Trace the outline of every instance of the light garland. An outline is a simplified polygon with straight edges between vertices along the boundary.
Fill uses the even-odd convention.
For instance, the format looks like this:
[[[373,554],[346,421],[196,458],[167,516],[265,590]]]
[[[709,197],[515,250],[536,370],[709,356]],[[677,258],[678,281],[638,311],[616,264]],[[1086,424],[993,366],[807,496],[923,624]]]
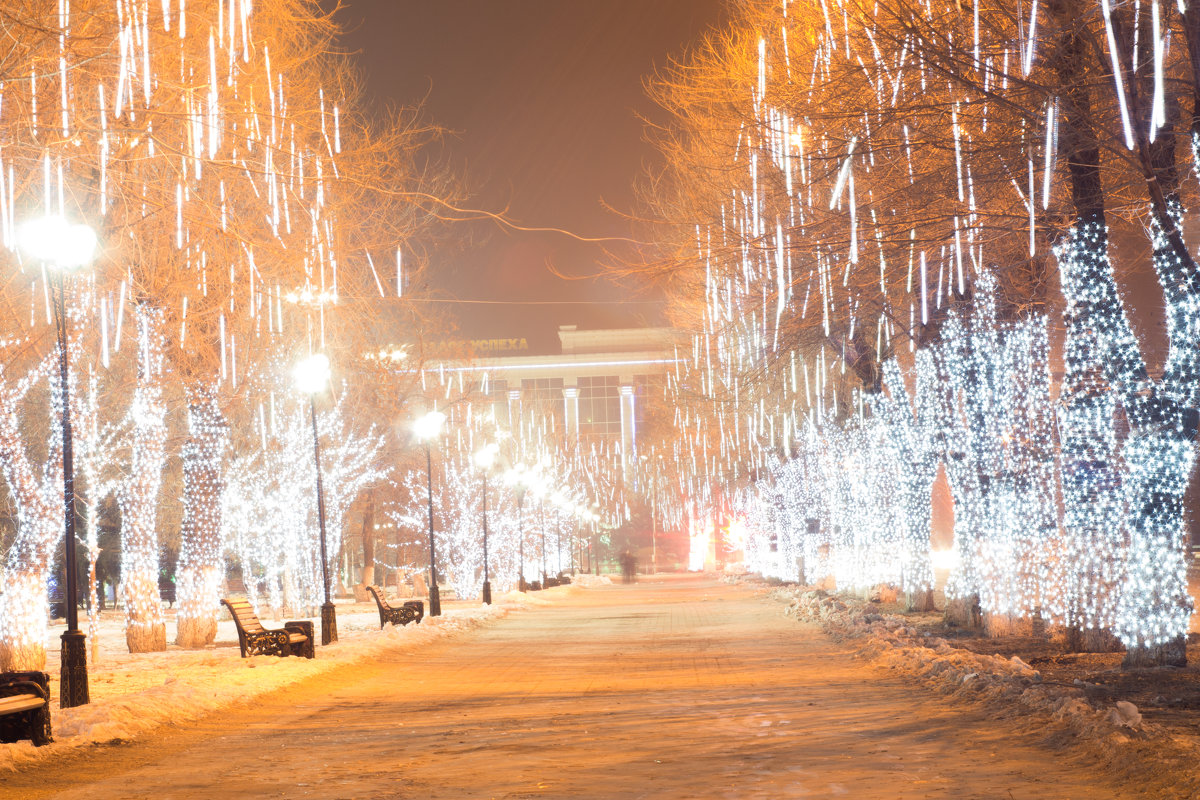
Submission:
[[[1196,297],[1186,289],[1185,268],[1155,224],[1153,261],[1166,295],[1170,349],[1161,381],[1150,381],[1138,343],[1126,316],[1109,259],[1107,230],[1101,220],[1081,220],[1059,253],[1060,267],[1068,277],[1063,283],[1073,305],[1092,326],[1105,375],[1124,407],[1130,430],[1121,448],[1126,532],[1130,540],[1114,628],[1129,651],[1129,663],[1185,663],[1184,644],[1193,605],[1187,590],[1183,543],[1183,499],[1194,463],[1195,410],[1197,374],[1192,337],[1196,331]],[[1183,214],[1177,203],[1170,208],[1177,221]]]
[[[4,392],[0,417],[0,466],[16,507],[17,525],[16,537],[9,549],[0,585],[0,670],[43,669],[46,663],[45,636],[48,620],[47,586],[54,548],[63,535],[62,479],[62,435],[51,435],[44,465],[35,466],[23,439],[18,413],[29,392],[38,381],[48,377],[51,398],[49,420],[55,431],[61,418],[61,392],[55,356],[38,361],[27,374],[11,382],[0,368],[0,391]]]
[[[228,438],[228,426],[217,402],[216,387],[200,383],[189,392],[187,413],[189,437],[183,448],[184,512],[181,533],[181,544],[176,575],[177,623],[176,643],[181,647],[198,648],[210,645],[215,638],[221,588],[224,576],[221,504],[225,484],[222,473],[224,452]]]
[[[281,416],[280,425],[260,431],[259,441],[265,443],[238,456],[230,465],[222,498],[221,519],[227,545],[240,560],[247,596],[256,607],[267,606],[277,615],[315,608],[323,599],[311,429],[306,399]],[[388,470],[378,462],[384,439],[372,426],[365,434],[355,431],[346,415],[345,399],[341,399],[329,410],[318,413],[318,430],[322,442],[321,457],[326,516],[326,541],[330,572],[335,574],[349,507],[363,489],[385,478]]]
[[[162,396],[162,376],[164,358],[163,311],[143,301],[136,309],[137,335],[137,383],[128,417],[131,431],[129,469],[116,494],[121,515],[121,588],[124,607],[126,640],[131,653],[166,650],[165,622],[159,591],[159,557],[156,527],[158,498],[166,456],[166,411]]]
[[[1086,312],[1078,299],[1078,268],[1061,269],[1063,294],[1067,302],[1065,313],[1064,374],[1060,398],[1059,418],[1063,504],[1063,536],[1054,552],[1048,613],[1077,638],[1076,645],[1088,649],[1103,649],[1116,628],[1118,603],[1128,551],[1122,531],[1124,506],[1118,446],[1115,425],[1116,399],[1103,375],[1103,354]],[[1054,250],[1060,265],[1089,258],[1087,253],[1080,250],[1078,237],[1074,230]]]

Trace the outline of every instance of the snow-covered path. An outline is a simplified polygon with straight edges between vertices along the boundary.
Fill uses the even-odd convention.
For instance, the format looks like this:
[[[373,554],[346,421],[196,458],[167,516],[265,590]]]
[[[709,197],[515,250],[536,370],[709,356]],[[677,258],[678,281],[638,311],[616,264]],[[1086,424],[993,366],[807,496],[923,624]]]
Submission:
[[[247,707],[164,732],[152,741],[92,748],[61,762],[0,777],[0,796],[28,798],[238,798],[242,797],[389,798],[908,798],[1047,800],[1136,797],[1113,789],[1094,764],[1073,760],[1020,729],[1020,721],[1001,721],[961,708],[863,665],[815,628],[799,625],[750,589],[693,576],[657,577],[632,586],[615,585],[568,593],[553,604],[510,616],[482,629],[337,670],[255,701]]]

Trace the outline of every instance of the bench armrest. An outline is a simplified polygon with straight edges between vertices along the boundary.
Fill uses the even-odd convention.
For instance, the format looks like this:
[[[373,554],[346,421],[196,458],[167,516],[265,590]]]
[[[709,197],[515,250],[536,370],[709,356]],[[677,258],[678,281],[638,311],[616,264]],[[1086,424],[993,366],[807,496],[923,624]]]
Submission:
[[[301,621],[288,621],[284,623],[284,629],[294,633],[300,633],[312,639],[313,633],[313,622],[309,620]]]
[[[286,631],[293,634],[299,634],[305,637],[305,642],[290,645],[290,654],[299,655],[310,659],[315,657],[315,649],[314,628],[312,620],[303,620],[301,621],[288,621],[283,625]]]
[[[0,696],[6,696],[31,693],[36,694],[44,700],[49,700],[49,674],[35,671],[26,671],[0,674]]]
[[[16,681],[0,686],[0,697],[6,697],[27,694],[34,694],[44,701],[48,700],[48,694],[46,690],[36,682],[28,681]]]

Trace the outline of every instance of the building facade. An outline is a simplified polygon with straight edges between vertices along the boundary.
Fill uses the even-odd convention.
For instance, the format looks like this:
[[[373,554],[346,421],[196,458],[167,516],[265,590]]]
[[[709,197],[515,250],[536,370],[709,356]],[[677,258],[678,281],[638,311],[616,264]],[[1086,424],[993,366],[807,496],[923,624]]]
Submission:
[[[561,431],[569,439],[618,445],[627,458],[635,454],[648,402],[665,391],[668,375],[676,373],[679,363],[679,333],[672,328],[637,328],[580,330],[573,326],[559,326],[560,353],[553,355],[492,356],[444,363],[436,367],[450,380],[456,380],[468,395],[488,397],[498,423],[514,431],[524,424],[546,424],[556,432]]]

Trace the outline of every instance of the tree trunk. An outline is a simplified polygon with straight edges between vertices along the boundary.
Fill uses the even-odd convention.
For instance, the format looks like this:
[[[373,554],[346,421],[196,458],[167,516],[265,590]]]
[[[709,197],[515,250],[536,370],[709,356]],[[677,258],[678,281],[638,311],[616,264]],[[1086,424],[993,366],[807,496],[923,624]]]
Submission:
[[[138,376],[131,413],[133,424],[133,439],[129,473],[117,496],[121,510],[122,576],[122,595],[125,607],[125,628],[130,653],[166,650],[165,626],[158,589],[158,546],[156,530],[157,503],[165,460],[166,424],[161,390],[163,350],[161,311],[141,302],[137,309],[138,339]]]
[[[883,372],[890,394],[890,398],[881,398],[878,409],[887,421],[898,458],[897,466],[901,473],[897,486],[903,512],[901,524],[901,588],[904,593],[904,604],[907,611],[930,611],[934,609],[932,589],[934,579],[930,550],[931,510],[930,493],[936,475],[938,460],[931,432],[932,410],[922,394],[931,390],[925,384],[932,375],[933,366],[931,354],[923,350],[917,356],[917,387],[916,410],[896,359],[890,359],[883,365]]]
[[[98,548],[89,547],[88,554],[89,573],[88,584],[89,589],[88,604],[88,641],[90,652],[91,663],[95,664],[98,660],[99,652],[99,636],[100,614],[102,600],[97,588],[97,561],[99,554]]]
[[[1076,626],[1064,629],[1064,644],[1068,652],[1100,653],[1122,652],[1125,647],[1112,631],[1098,628],[1085,629]]]
[[[932,588],[925,588],[920,590],[904,593],[904,610],[911,613],[916,613],[931,612],[936,610]]]
[[[24,446],[16,409],[20,396],[10,393],[0,372],[0,466],[20,522],[16,537],[8,551],[0,585],[0,671],[45,669],[45,643],[49,614],[47,599],[47,578],[56,544],[62,539],[65,519],[64,512],[62,458],[62,440],[60,434],[61,404],[54,399],[49,417],[53,430],[45,469],[35,469]],[[52,398],[61,398],[58,368],[49,370]]]
[[[981,628],[983,623],[978,594],[964,597],[947,598],[944,613],[944,622],[949,626],[974,629]]]
[[[363,553],[363,563],[360,582],[355,588],[356,600],[361,591],[364,602],[367,598],[365,587],[374,583],[376,540],[376,533],[374,521],[374,491],[368,490],[366,494],[366,505],[363,512],[363,520],[361,534]]]
[[[0,608],[4,609],[4,614],[0,616],[0,672],[31,670],[44,670],[46,665],[45,643],[49,610],[47,600],[47,575],[41,570],[11,567],[3,571],[3,584],[0,588]]]
[[[1034,617],[1012,614],[986,613],[983,616],[983,628],[986,636],[990,638],[999,638],[1013,636],[1028,637],[1033,635],[1035,627]]]
[[[1074,284],[1072,270],[1062,271],[1063,292],[1067,305],[1065,313],[1064,374],[1060,396],[1061,478],[1064,506],[1064,532],[1052,569],[1061,592],[1051,602],[1050,613],[1067,627],[1068,646],[1076,652],[1111,652],[1118,599],[1123,577],[1124,546],[1113,534],[1121,529],[1123,503],[1114,418],[1116,405],[1113,393],[1104,380],[1098,341],[1078,300],[1084,289]],[[1073,233],[1057,248],[1062,257],[1072,261],[1086,257],[1084,253],[1075,251],[1077,241]]]
[[[1138,420],[1141,415],[1131,412],[1131,433],[1122,450],[1126,464],[1126,524],[1130,538],[1128,568],[1119,609],[1119,633],[1127,648],[1124,666],[1135,667],[1155,665],[1186,666],[1186,637],[1193,604],[1188,592],[1183,547],[1183,497],[1189,481],[1195,453],[1191,435],[1183,435],[1180,425],[1163,425],[1163,418],[1170,419],[1168,404],[1152,395],[1158,413]]]
[[[228,436],[228,426],[217,403],[215,387],[202,384],[190,388],[188,414],[189,438],[183,449],[184,509],[176,590],[178,604],[176,645],[195,650],[212,644],[216,634],[223,569],[221,525],[221,505],[224,486],[222,459]]]
[[[1138,666],[1186,663],[1185,637],[1191,609],[1182,550],[1182,496],[1186,489],[1194,456],[1196,355],[1191,309],[1196,291],[1197,267],[1184,245],[1178,228],[1173,124],[1178,112],[1171,101],[1166,125],[1157,142],[1147,141],[1149,104],[1141,100],[1147,81],[1144,65],[1140,73],[1127,66],[1129,47],[1120,47],[1120,77],[1128,87],[1139,165],[1145,175],[1153,219],[1154,265],[1166,297],[1170,352],[1161,382],[1151,382],[1138,341],[1128,321],[1109,258],[1098,142],[1092,124],[1088,83],[1083,80],[1091,53],[1076,22],[1080,8],[1067,0],[1055,0],[1048,6],[1063,30],[1051,59],[1064,89],[1061,139],[1066,156],[1077,220],[1066,245],[1058,253],[1064,288],[1086,327],[1096,332],[1098,357],[1110,386],[1118,392],[1129,420],[1130,434],[1121,451],[1124,458],[1125,526],[1130,541],[1115,628],[1127,647],[1126,666]],[[1128,8],[1117,8],[1112,19],[1118,41],[1127,43],[1132,36]]]

